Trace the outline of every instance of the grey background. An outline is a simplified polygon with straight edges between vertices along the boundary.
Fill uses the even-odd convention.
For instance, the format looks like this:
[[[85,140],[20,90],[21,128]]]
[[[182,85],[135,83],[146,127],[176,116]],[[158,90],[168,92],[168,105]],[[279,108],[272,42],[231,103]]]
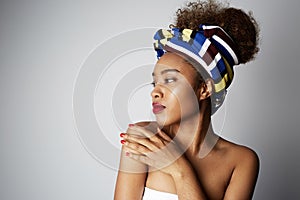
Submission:
[[[90,156],[83,147],[75,132],[72,109],[72,97],[73,85],[81,65],[91,50],[111,36],[127,30],[144,27],[166,27],[171,23],[174,12],[184,1],[141,1],[135,0],[121,1],[12,1],[0,1],[0,85],[1,89],[0,142],[0,199],[6,200],[27,199],[42,199],[46,200],[61,199],[112,199],[115,181],[116,171],[106,168]],[[261,27],[261,51],[256,60],[244,66],[237,66],[235,79],[230,89],[227,99],[227,115],[226,122],[222,135],[231,140],[252,147],[259,155],[261,162],[261,168],[254,199],[300,199],[298,178],[300,178],[299,143],[300,138],[298,128],[300,116],[298,78],[300,71],[298,62],[300,46],[299,33],[299,1],[240,1],[231,1],[231,5],[248,10],[252,10]]]

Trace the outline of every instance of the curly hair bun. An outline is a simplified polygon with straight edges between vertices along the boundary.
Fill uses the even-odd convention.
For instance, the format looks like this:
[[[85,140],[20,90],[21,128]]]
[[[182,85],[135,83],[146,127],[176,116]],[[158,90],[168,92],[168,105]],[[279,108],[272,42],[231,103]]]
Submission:
[[[200,0],[195,2],[190,2],[183,8],[178,9],[176,13],[176,20],[175,25],[169,25],[179,28],[186,28],[194,30],[198,30],[200,24],[204,24],[215,25],[222,27],[232,39],[233,39],[237,46],[237,54],[240,63],[246,63],[254,58],[256,54],[259,50],[258,46],[259,36],[259,30],[258,25],[253,17],[251,12],[247,13],[240,9],[234,8],[224,4],[212,0],[204,1]]]

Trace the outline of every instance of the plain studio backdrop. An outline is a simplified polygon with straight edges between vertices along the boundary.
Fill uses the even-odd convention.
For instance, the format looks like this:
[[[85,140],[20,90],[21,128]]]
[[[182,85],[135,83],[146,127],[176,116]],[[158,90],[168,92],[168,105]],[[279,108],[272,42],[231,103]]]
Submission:
[[[124,47],[137,48],[126,42],[113,43],[113,36],[122,36],[133,30],[132,34],[149,33],[149,27],[167,28],[173,21],[175,12],[185,1],[169,1],[165,0],[139,1],[135,0],[125,1],[40,1],[36,0],[12,1],[7,0],[0,3],[0,85],[1,89],[0,154],[0,199],[7,200],[27,199],[32,200],[81,200],[112,199],[116,175],[117,151],[120,147],[118,135],[131,122],[128,117],[134,121],[144,114],[138,113],[145,108],[149,112],[144,116],[151,118],[149,99],[138,99],[150,88],[142,82],[136,82],[137,88],[130,84],[144,73],[146,79],[151,78],[151,74],[145,74],[150,67],[142,68],[155,56],[153,52],[142,45],[143,49],[120,55],[114,51]],[[231,1],[231,5],[248,11],[252,10],[260,26],[261,32],[260,52],[255,61],[235,68],[235,77],[226,100],[225,122],[220,134],[227,139],[251,147],[258,153],[261,163],[254,199],[300,199],[299,184],[300,173],[299,144],[300,134],[298,128],[300,116],[298,77],[300,73],[299,60],[300,43],[299,36],[299,0],[283,1]],[[119,58],[110,65],[99,65],[91,71],[90,76],[81,76],[84,72],[92,69],[85,66],[92,54],[104,45],[106,41],[111,42],[111,48],[106,47],[107,53]],[[107,127],[100,133],[99,141],[88,134],[93,133],[94,127],[87,125],[94,120]],[[78,93],[74,100],[74,95],[79,87],[81,91],[95,91],[92,101],[86,103],[85,94]],[[100,62],[109,57],[101,50],[95,56]],[[88,80],[95,80],[96,89],[84,84]],[[132,74],[128,67],[132,61],[135,67]],[[95,111],[95,116],[86,117],[91,109]],[[111,97],[111,105],[104,103]],[[152,46],[152,39],[149,35],[149,45]],[[129,106],[128,111],[119,105]],[[124,105],[122,94],[126,96]],[[113,121],[109,130],[109,120]],[[107,68],[104,74],[99,72]],[[124,64],[123,69],[117,67]]]

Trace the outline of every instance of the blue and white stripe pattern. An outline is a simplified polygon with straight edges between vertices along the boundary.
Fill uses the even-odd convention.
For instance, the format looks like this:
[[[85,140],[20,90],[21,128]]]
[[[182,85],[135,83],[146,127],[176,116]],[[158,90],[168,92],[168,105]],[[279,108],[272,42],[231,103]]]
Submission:
[[[166,52],[168,51],[177,53],[200,64],[205,71],[214,82],[214,93],[213,95],[218,104],[216,109],[222,104],[226,93],[226,90],[232,81],[234,73],[233,70],[233,66],[239,64],[238,58],[236,54],[236,45],[228,34],[219,26],[207,25],[200,24],[199,30],[183,29],[174,28],[170,30],[159,29],[154,36],[154,47],[157,52],[158,59]]]

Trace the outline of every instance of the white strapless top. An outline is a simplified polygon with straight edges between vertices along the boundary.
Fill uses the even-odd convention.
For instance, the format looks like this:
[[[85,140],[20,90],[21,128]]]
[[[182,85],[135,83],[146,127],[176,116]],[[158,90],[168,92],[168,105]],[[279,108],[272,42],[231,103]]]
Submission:
[[[145,187],[143,198],[142,200],[178,200],[178,196],[175,194],[164,192],[159,191],[155,190]]]

